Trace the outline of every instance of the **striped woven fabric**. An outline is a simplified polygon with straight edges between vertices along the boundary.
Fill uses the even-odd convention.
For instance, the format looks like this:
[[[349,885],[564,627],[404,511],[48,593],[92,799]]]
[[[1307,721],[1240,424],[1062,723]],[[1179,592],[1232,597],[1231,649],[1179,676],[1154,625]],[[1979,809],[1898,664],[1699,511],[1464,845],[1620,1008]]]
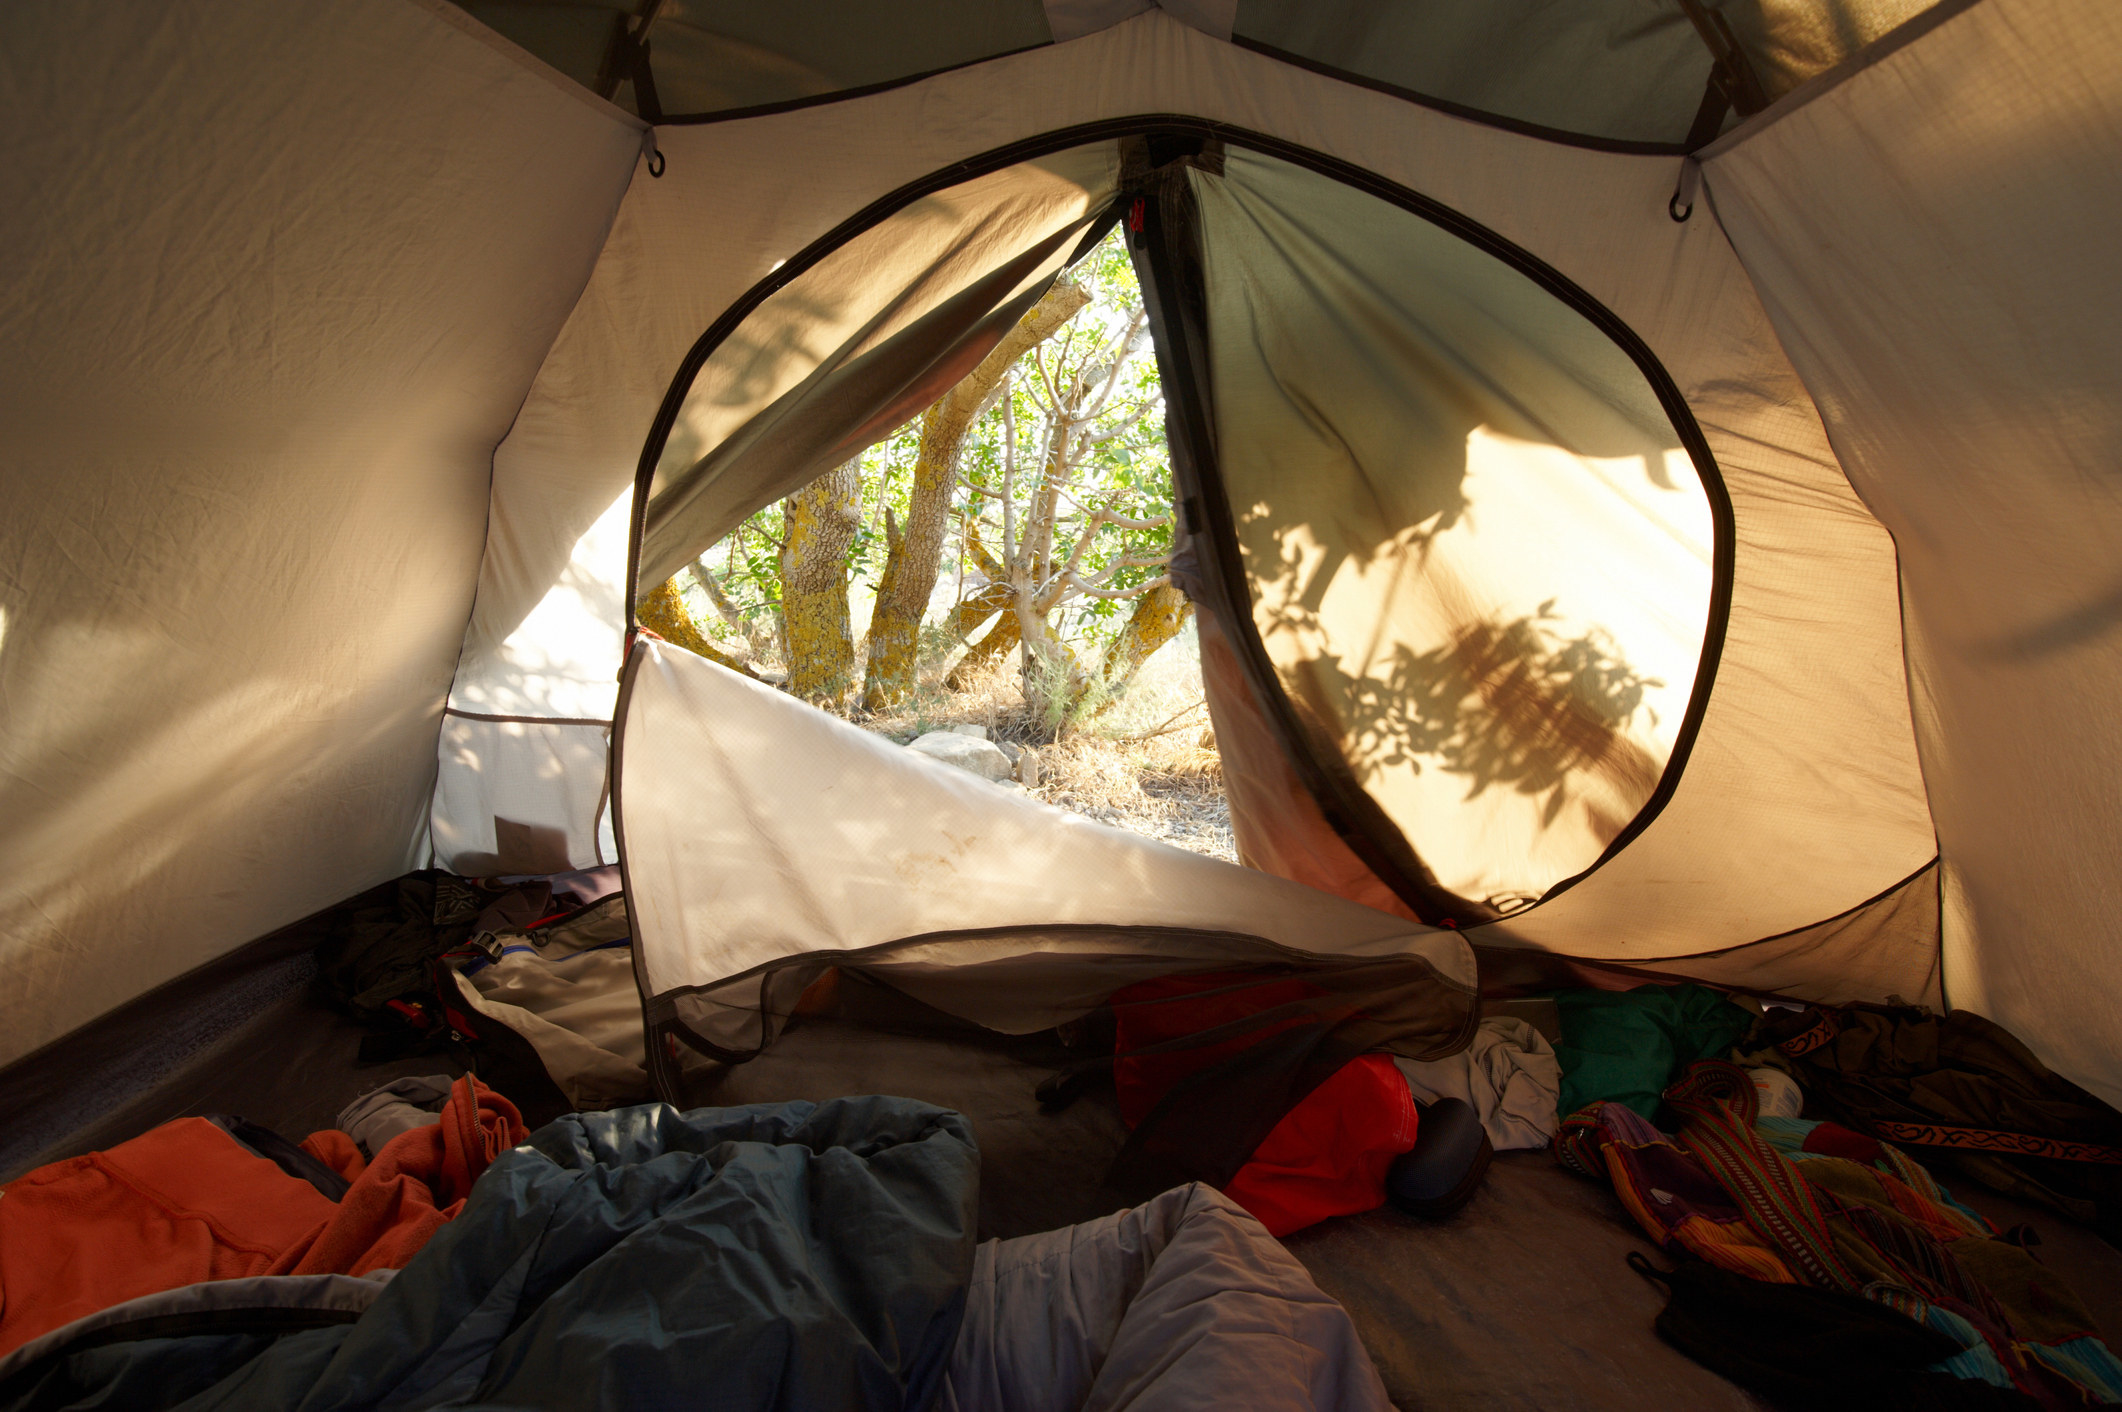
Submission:
[[[1817,1163],[1849,1160],[1867,1167],[1894,1208],[1920,1224],[1937,1239],[1948,1242],[1968,1236],[1991,1237],[1997,1230],[1985,1217],[1955,1200],[1924,1167],[1890,1144],[1879,1142],[1832,1123],[1765,1116],[1756,1119],[1755,1133],[1806,1173]]]
[[[1685,1120],[1676,1139],[1619,1103],[1594,1103],[1563,1122],[1553,1144],[1558,1160],[1584,1176],[1608,1181],[1631,1216],[1670,1256],[1692,1255],[1729,1271],[1768,1282],[1806,1283],[1858,1293],[1963,1341],[1963,1352],[1937,1366],[1940,1372],[2030,1394],[2043,1406],[2122,1401],[2122,1365],[2085,1323],[2048,1317],[2042,1342],[2015,1327],[2013,1314],[1955,1253],[1994,1241],[1994,1227],[1952,1199],[1924,1168],[1890,1146],[1831,1124],[1759,1118],[1756,1092],[1746,1071],[1720,1061],[1699,1061],[1664,1095],[1667,1107]],[[1994,1269],[2001,1252],[1989,1247],[1981,1267]]]
[[[1626,1105],[1601,1101],[1586,1107],[1562,1124],[1553,1143],[1558,1160],[1581,1175],[1610,1183],[1621,1203],[1640,1227],[1670,1256],[1690,1255],[1737,1274],[1771,1283],[1800,1283],[1799,1279],[1748,1223],[1738,1205],[1687,1152]]]
[[[1759,1097],[1749,1075],[1736,1065],[1714,1060],[1698,1061],[1665,1095],[1667,1106],[1687,1119],[1677,1139],[1736,1200],[1746,1220],[1791,1269],[1815,1286],[1860,1291],[1865,1283],[1845,1266],[1813,1190],[1793,1163],[1754,1132]]]
[[[2026,1156],[2109,1165],[2122,1165],[2122,1147],[2062,1140],[2027,1134],[1927,1123],[1878,1120],[1872,1125],[1881,1137],[1906,1145],[1964,1149],[2013,1156]]]

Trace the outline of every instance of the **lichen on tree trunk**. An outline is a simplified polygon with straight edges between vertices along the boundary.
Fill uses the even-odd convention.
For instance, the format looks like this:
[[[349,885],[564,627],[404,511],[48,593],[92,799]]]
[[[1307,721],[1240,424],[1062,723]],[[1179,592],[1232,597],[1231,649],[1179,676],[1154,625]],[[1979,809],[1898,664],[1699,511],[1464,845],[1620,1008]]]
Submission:
[[[656,585],[637,603],[636,618],[639,623],[662,639],[749,677],[757,678],[748,666],[718,649],[701,629],[684,602],[675,579]]]
[[[1088,292],[1073,283],[1056,283],[983,360],[979,365],[923,415],[907,524],[891,539],[869,631],[863,705],[870,711],[885,711],[904,699],[914,686],[920,627],[937,580],[963,440],[976,417],[1019,357],[1061,328],[1090,301]]]
[[[837,704],[845,699],[852,685],[854,658],[848,599],[848,550],[860,522],[859,461],[849,461],[786,499],[780,570],[790,692],[804,699]]]
[[[1095,715],[1110,707],[1147,660],[1184,629],[1193,612],[1193,604],[1179,588],[1165,582],[1136,597],[1129,621],[1105,652],[1097,681],[1084,683],[1077,696],[1076,711]]]
[[[1022,637],[1014,609],[1005,605],[989,630],[975,642],[953,667],[945,681],[946,688],[955,691],[965,690],[979,671],[989,665],[1004,658],[1017,647]]]

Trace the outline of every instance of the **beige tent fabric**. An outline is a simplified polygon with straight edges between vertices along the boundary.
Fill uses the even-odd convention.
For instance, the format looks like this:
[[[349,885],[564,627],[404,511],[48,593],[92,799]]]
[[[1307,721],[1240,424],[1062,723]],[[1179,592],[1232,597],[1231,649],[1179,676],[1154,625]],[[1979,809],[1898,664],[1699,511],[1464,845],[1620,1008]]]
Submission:
[[[1507,910],[1590,866],[1651,798],[1685,718],[1711,610],[1713,518],[1705,486],[1650,384],[1613,339],[1519,271],[1418,215],[1285,161],[1230,150],[1219,174],[1191,174],[1200,213],[1219,470],[1234,515],[1258,632],[1287,690],[1445,889]]]
[[[1742,989],[1831,1003],[1899,997],[1909,1003],[1941,1008],[1945,1003],[1939,947],[1940,911],[1939,867],[1934,863],[1885,895],[1849,913],[1808,928],[1724,952],[1645,961],[1646,968]]]
[[[1516,992],[1572,985],[1624,988],[1640,982],[1692,978],[1741,989],[1834,1003],[1901,997],[1913,1003],[1942,1006],[1938,867],[1934,864],[1835,919],[1725,950],[1645,959],[1631,966],[1578,953],[1575,957],[1494,943],[1495,927],[1469,929],[1468,936],[1477,944],[1484,991]],[[1413,911],[1367,868],[1331,826],[1286,759],[1262,711],[1249,695],[1241,667],[1214,615],[1198,614],[1204,685],[1215,729],[1240,858],[1244,863],[1414,920]]]
[[[1381,4],[1366,0],[1249,0],[1238,18],[1242,38],[1416,93],[1515,121],[1606,139],[1676,143],[1687,135],[1714,60],[1680,6],[1593,0],[1557,5],[1540,0],[1429,0],[1422,4]]]
[[[1204,608],[1195,613],[1205,698],[1211,717],[1238,856],[1246,865],[1416,921],[1416,912],[1373,873],[1334,829],[1292,765],[1261,702],[1253,695],[1237,652],[1214,610]]]
[[[518,630],[557,582],[616,582],[616,562],[568,563],[576,542],[624,492],[664,387],[698,333],[774,265],[885,193],[967,157],[1076,123],[1148,113],[1189,113],[1276,135],[1379,173],[1484,223],[1584,287],[1644,338],[1693,406],[1735,502],[1737,578],[1716,693],[1677,794],[1646,832],[1589,880],[1492,931],[1494,941],[1582,954],[1661,956],[1734,946],[1837,916],[1919,868],[1935,851],[1908,719],[1891,542],[1853,494],[1734,254],[1710,220],[1676,224],[1666,214],[1678,161],[1585,151],[1462,121],[1245,52],[1154,13],[1071,43],[1019,54],[867,97],[764,117],[659,132],[667,175],[634,182],[598,270],[495,462],[492,538],[457,703],[473,710],[462,683],[519,681],[524,664],[563,659],[576,649]],[[615,622],[585,659],[617,657]]]
[[[1711,6],[1729,23],[1768,99],[1779,98],[1809,79],[1853,58],[1867,45],[1931,8],[1938,0],[1723,0]]]
[[[542,871],[551,859],[509,839],[548,839],[575,863],[610,860],[615,846],[599,809],[607,728],[620,660],[631,492],[623,489],[585,529],[573,518],[554,518],[578,478],[597,487],[578,434],[594,433],[615,469],[624,446],[630,472],[651,418],[629,427],[606,420],[611,412],[649,401],[646,378],[623,390],[613,385],[630,350],[600,341],[625,335],[593,290],[554,355],[563,369],[540,381],[568,389],[559,403],[534,391],[509,445],[497,456],[494,530],[485,579],[452,695],[432,818],[437,857],[464,871]],[[791,459],[784,445],[734,472],[708,455],[736,435],[785,443],[822,421],[811,401],[865,396],[864,369],[922,336],[956,295],[1003,270],[1001,297],[1041,282],[1068,254],[1070,230],[1110,193],[1117,158],[1108,143],[1005,169],[920,200],[830,255],[772,296],[709,358],[689,388],[666,447],[644,538],[642,583],[659,583],[681,568],[733,523],[788,490],[769,481]],[[500,644],[485,630],[498,595],[559,563],[558,578]],[[606,262],[627,263],[624,222]],[[1044,239],[1055,247],[1028,264],[1017,257]],[[695,252],[677,274],[697,280],[703,265]],[[528,570],[521,556],[534,542],[545,568]],[[635,333],[654,324],[648,310],[637,308]],[[473,722],[472,716],[521,716],[514,722]],[[682,347],[659,377],[675,374]],[[515,533],[526,520],[534,540]]]
[[[687,389],[652,484],[638,578],[644,586],[663,582],[754,512],[896,429],[949,389],[992,346],[962,347],[976,323],[1019,297],[1034,297],[1069,255],[1088,218],[1109,203],[1119,164],[1114,144],[1100,143],[1011,166],[924,197],[835,251],[766,300],[709,356]]]
[[[395,0],[299,7],[234,0],[209,7],[13,4],[0,9],[7,199],[0,203],[0,564],[0,853],[8,859],[0,910],[0,1061],[9,1060],[202,961],[420,862],[440,708],[455,662],[485,534],[489,461],[594,262],[640,141],[625,121],[498,47],[466,18]]]
[[[440,741],[444,766],[437,779],[432,838],[433,853],[450,869],[474,877],[567,871],[581,857],[608,864],[618,859],[610,821],[608,779],[610,725],[593,721],[487,719],[452,711],[443,718]]]
[[[2121,841],[2122,746],[2113,725],[2122,666],[2122,423],[2114,400],[2122,369],[2122,267],[2116,256],[2122,189],[2122,16],[2112,8],[2045,0],[1986,0],[1707,161],[1709,190],[1831,432],[1850,477],[1895,536],[1900,550],[1917,729],[1945,867],[1945,992],[1953,1003],[1987,1014],[2030,1042],[2052,1066],[2113,1101],[2122,1100],[2122,1022],[2112,999],[2122,974],[2122,925],[2111,902]]]
[[[935,934],[969,933],[900,950],[876,962],[916,995],[1000,1030],[1033,1031],[1081,1013],[1131,978],[1127,956],[1148,951],[1160,958],[1146,972],[1231,964],[1234,937],[1255,939],[1260,954],[1422,958],[1471,1024],[1474,960],[1463,939],[1257,872],[1086,820],[899,746],[683,651],[646,639],[639,647],[621,730],[619,804],[635,942],[643,988],[651,997],[746,975],[761,967],[822,952],[827,958]],[[1025,960],[1076,958],[1072,987],[1026,979]],[[757,1042],[735,1023],[687,1016],[696,1029],[731,1049]],[[953,989],[950,974],[969,966],[1003,981]]]

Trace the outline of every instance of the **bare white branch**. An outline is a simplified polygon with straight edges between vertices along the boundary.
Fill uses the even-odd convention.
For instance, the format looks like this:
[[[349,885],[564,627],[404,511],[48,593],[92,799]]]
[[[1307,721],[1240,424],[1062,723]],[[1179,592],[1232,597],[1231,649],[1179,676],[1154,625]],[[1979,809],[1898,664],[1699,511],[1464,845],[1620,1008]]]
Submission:
[[[1091,587],[1079,578],[1074,579],[1077,591],[1089,596],[1105,600],[1121,600],[1137,597],[1152,590],[1169,584],[1170,580],[1167,574],[1134,586],[1116,590]]]

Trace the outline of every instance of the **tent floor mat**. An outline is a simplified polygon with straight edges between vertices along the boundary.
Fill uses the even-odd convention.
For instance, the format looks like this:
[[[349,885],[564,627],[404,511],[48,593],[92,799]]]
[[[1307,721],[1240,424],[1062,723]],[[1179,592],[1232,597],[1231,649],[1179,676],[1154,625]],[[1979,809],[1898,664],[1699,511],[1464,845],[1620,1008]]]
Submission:
[[[1662,1344],[1652,1329],[1663,1296],[1625,1265],[1627,1251],[1650,1250],[1606,1188],[1563,1172],[1544,1151],[1499,1154],[1480,1193],[1452,1219],[1426,1223],[1388,1209],[1328,1222],[1286,1239],[1321,1287],[1347,1306],[1396,1403],[1403,1407],[1585,1408],[1755,1408],[1763,1404]],[[683,1099],[690,1106],[892,1092],[956,1108],[972,1119],[983,1153],[979,1222],[983,1237],[1019,1235],[1088,1219],[1112,1208],[1101,1178],[1125,1136],[1110,1090],[1090,1092],[1058,1115],[1041,1114],[1033,1090],[1064,1058],[1049,1040],[886,1032],[846,1020],[810,1018],[795,1023],[765,1055],[743,1065],[695,1070]],[[357,1068],[360,1028],[314,999],[299,969],[243,1019],[150,1079],[135,1053],[123,1066],[139,1088],[67,1131],[48,1103],[82,1104],[81,1083],[111,1083],[83,1053],[72,1083],[53,1083],[35,1108],[13,1113],[10,1177],[31,1165],[119,1143],[173,1117],[218,1112],[241,1115],[297,1139],[327,1124],[349,1099],[400,1074],[449,1071],[446,1054]],[[2072,1284],[2109,1335],[2122,1334],[2122,1255],[2085,1228],[1962,1181],[1953,1193],[2004,1227],[2030,1222],[2043,1238],[2037,1255]]]
[[[1767,1405],[1662,1343],[1653,1328],[1665,1294],[1627,1267],[1629,1251],[1654,1252],[1607,1188],[1565,1172],[1545,1150],[1499,1153],[1473,1202],[1449,1219],[1430,1223],[1387,1209],[1322,1223],[1285,1239],[1319,1285],[1347,1307],[1396,1404],[1404,1408],[1761,1408]],[[838,1019],[796,1021],[766,1053],[746,1063],[694,1075],[687,1103],[736,1104],[873,1092],[900,1094],[955,1108],[972,1120],[982,1151],[980,1219],[982,1237],[1011,1237],[1104,1214],[1114,1203],[1101,1195],[1101,1178],[1125,1136],[1110,1089],[1090,1092],[1056,1116],[1040,1113],[1033,1091],[1064,1060],[1040,1041],[887,1032]],[[2122,1255],[2084,1227],[1962,1182],[1953,1191],[2003,1227],[2030,1221],[2045,1240],[2037,1253],[2077,1288],[2104,1329],[2122,1334]]]
[[[365,1066],[355,1062],[366,1029],[325,1002],[314,989],[313,938],[291,931],[268,937],[98,1020],[0,1073],[0,1182],[51,1162],[116,1145],[177,1117],[223,1114],[245,1117],[296,1141],[335,1122],[338,1112],[359,1095],[401,1076],[463,1072],[450,1052],[434,1052]]]

